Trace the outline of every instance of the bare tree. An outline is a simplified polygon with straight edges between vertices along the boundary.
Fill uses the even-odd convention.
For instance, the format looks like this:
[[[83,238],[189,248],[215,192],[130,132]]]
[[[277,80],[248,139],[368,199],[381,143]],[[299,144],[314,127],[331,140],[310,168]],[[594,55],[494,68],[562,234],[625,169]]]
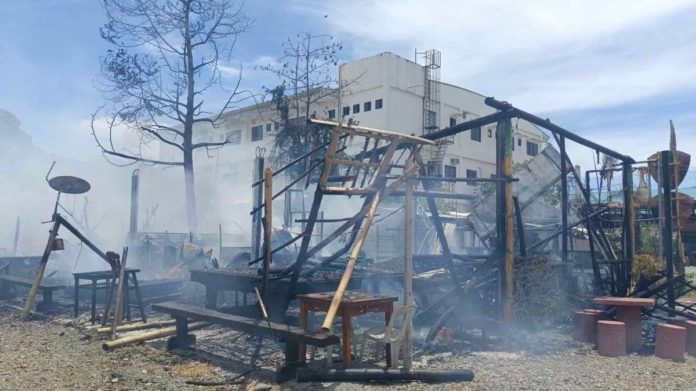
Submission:
[[[106,159],[115,165],[146,164],[183,167],[185,179],[185,192],[188,224],[191,232],[198,231],[194,174],[194,150],[220,148],[232,141],[229,137],[219,142],[193,135],[201,127],[218,128],[223,114],[249,95],[240,90],[241,69],[231,89],[223,87],[221,76],[222,61],[230,61],[237,38],[250,27],[252,22],[245,14],[241,4],[231,0],[101,0],[108,21],[101,29],[101,36],[115,47],[101,58],[101,85],[108,103],[92,115],[92,134]],[[180,159],[164,160],[147,156],[143,152],[148,141],[156,141],[175,150]],[[135,147],[118,146],[114,134],[131,131],[137,133],[140,143]],[[105,121],[109,136],[98,136],[95,125],[102,117]],[[213,111],[206,100],[219,102]]]
[[[277,121],[279,125],[274,140],[273,159],[280,164],[286,163],[309,151],[312,145],[328,140],[328,133],[308,124],[306,120],[314,115],[313,109],[315,104],[327,96],[337,94],[338,79],[337,75],[338,55],[344,45],[340,42],[335,42],[330,35],[316,35],[306,32],[298,34],[294,39],[288,38],[283,44],[283,53],[277,64],[260,66],[259,69],[274,73],[281,81],[277,87],[270,89],[272,108],[278,115]]]

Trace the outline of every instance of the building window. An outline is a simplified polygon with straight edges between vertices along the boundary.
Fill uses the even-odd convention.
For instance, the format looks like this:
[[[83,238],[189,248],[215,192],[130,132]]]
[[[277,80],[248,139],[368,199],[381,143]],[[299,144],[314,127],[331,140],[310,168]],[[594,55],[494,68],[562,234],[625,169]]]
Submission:
[[[252,132],[251,137],[251,141],[253,142],[258,141],[263,139],[263,125],[259,125],[257,126],[253,126],[251,130]]]
[[[363,109],[364,112],[368,112],[371,111],[372,107],[371,101],[367,101],[369,102],[364,102]]]
[[[518,147],[519,145],[521,148],[522,144],[522,140],[523,139],[519,138],[517,140]]]
[[[360,104],[354,104],[353,107],[353,113],[355,114],[360,112]]]
[[[481,142],[481,129],[480,127],[476,127],[471,130],[471,140],[478,141],[476,142]]]
[[[426,122],[425,120],[426,125],[426,129],[436,129],[437,127],[436,122],[437,124],[437,113],[434,111],[429,110],[426,114],[425,112],[426,118]]]
[[[449,178],[456,178],[457,173],[456,166],[446,165],[444,167],[444,177]]]
[[[375,109],[378,110],[383,108],[383,99],[379,99],[375,100]]]
[[[475,170],[466,169],[466,178],[471,179],[476,179],[477,177],[477,171]],[[476,182],[472,181],[467,181],[466,184],[470,186],[476,186]]]
[[[234,130],[236,131],[231,131],[226,133],[225,137],[229,144],[241,144],[241,130]]]
[[[452,127],[456,125],[456,118],[450,117],[449,122],[449,126]]]
[[[489,138],[492,138],[492,129],[488,128],[490,129],[487,129],[487,133]]]
[[[345,116],[351,115],[350,114],[350,107],[348,106],[344,106],[346,107],[343,107],[342,111],[342,115]]]
[[[527,141],[526,146],[527,151],[527,155],[532,156],[536,156],[538,153],[538,144],[531,142]]]
[[[277,130],[275,131],[279,130],[280,126],[280,123],[278,122],[274,122],[274,127],[273,125],[274,130]]]
[[[329,119],[333,119],[336,118],[336,110],[334,109],[328,111],[328,117]]]
[[[272,125],[273,124],[269,123],[267,124],[266,125],[266,132],[270,132],[272,129]]]

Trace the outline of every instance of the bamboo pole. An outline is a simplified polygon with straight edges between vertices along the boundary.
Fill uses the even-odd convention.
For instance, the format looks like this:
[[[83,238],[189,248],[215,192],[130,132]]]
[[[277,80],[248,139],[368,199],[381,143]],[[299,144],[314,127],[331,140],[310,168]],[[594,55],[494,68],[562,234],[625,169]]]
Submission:
[[[323,169],[319,179],[318,186],[320,188],[326,187],[331,169],[333,165],[333,161],[335,157],[339,139],[339,128],[338,126],[333,130],[332,130],[330,142],[325,156]]]
[[[113,322],[111,328],[111,339],[114,339],[116,336],[116,330],[121,321],[122,314],[124,309],[123,307],[124,303],[124,278],[126,278],[126,265],[127,261],[128,247],[123,248],[123,254],[121,262],[121,267],[119,271],[119,277],[118,286],[116,294],[116,302],[115,306]],[[126,296],[129,292],[125,292]]]
[[[263,269],[263,276],[261,288],[261,292],[265,295],[268,282],[268,275],[272,258],[272,198],[273,194],[272,187],[272,170],[270,167],[266,167],[264,171],[264,218],[263,222],[264,230],[264,243],[263,248],[264,252]]]
[[[153,328],[161,328],[166,326],[170,326],[175,324],[175,320],[171,319],[173,320],[168,320],[156,322],[130,324],[117,326],[116,332],[126,332],[139,330]],[[96,329],[96,334],[103,334],[111,332],[111,327],[100,327]]]
[[[414,181],[410,176],[406,181],[405,189],[404,212],[404,305],[409,306],[413,305],[413,296],[412,279],[413,269],[412,265],[413,259],[413,229],[414,197],[413,193]],[[404,340],[402,344],[403,348],[404,362],[405,369],[410,369],[412,366],[412,321],[403,326],[405,329]],[[407,164],[409,168],[413,166],[413,161],[409,160]]]
[[[176,334],[176,327],[172,326],[148,332],[138,335],[108,341],[102,344],[102,349],[109,351],[119,347],[147,341],[164,337],[171,336]],[[193,331],[206,327],[210,324],[206,322],[195,322],[188,325],[188,331]]]
[[[382,189],[375,196],[370,205],[369,210],[358,234],[355,245],[348,259],[345,270],[331,303],[322,326],[322,330],[326,331],[330,331],[335,316],[352,274],[354,268],[356,264],[358,255],[362,249],[366,237],[380,201],[383,191]]]
[[[358,233],[354,247],[348,259],[344,273],[340,281],[324,320],[322,327],[322,331],[330,331],[332,324],[341,301],[351,277],[354,268],[357,261],[357,257],[363,246],[370,227],[375,216],[379,202],[384,195],[387,195],[403,182],[403,179],[394,182],[387,186],[383,186],[381,190],[377,192],[369,206],[368,212],[364,220]],[[418,165],[413,165],[404,175],[411,175],[418,169]]]
[[[258,303],[262,312],[262,315],[264,319],[268,319],[268,314],[262,298],[258,288],[254,287],[255,292]]]

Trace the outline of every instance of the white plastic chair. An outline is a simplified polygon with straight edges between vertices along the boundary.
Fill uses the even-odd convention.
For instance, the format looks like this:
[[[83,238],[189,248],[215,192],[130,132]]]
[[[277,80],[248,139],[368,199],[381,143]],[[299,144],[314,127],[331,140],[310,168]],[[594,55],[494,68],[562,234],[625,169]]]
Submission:
[[[387,326],[374,328],[366,330],[363,334],[358,359],[358,366],[361,366],[364,355],[367,339],[372,340],[380,344],[391,344],[391,359],[392,367],[397,367],[399,354],[406,329],[405,325],[411,323],[414,305],[400,307],[394,310]],[[400,317],[404,320],[397,331],[396,324]]]

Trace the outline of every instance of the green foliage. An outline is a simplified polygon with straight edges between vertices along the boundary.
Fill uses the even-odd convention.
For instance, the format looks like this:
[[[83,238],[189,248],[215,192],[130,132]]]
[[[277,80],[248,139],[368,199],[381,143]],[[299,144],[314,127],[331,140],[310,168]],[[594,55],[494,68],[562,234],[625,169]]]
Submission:
[[[632,284],[635,285],[642,278],[648,279],[657,275],[662,269],[662,262],[656,257],[649,254],[637,254],[634,258],[632,268]]]

